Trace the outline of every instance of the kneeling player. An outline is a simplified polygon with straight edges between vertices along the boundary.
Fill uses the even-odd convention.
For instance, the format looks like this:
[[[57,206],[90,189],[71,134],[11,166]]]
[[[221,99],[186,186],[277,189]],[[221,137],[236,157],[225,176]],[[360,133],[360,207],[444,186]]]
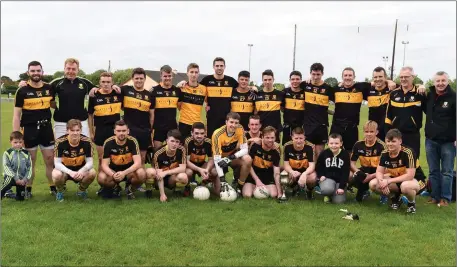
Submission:
[[[52,177],[57,189],[56,200],[59,201],[63,201],[64,197],[63,193],[66,181],[69,179],[79,184],[77,195],[83,198],[87,198],[87,188],[93,181],[96,175],[96,173],[93,167],[93,152],[90,138],[81,134],[82,126],[80,120],[72,119],[67,122],[67,134],[61,137],[56,140],[54,162],[55,168],[52,172]]]
[[[280,161],[280,148],[279,144],[275,142],[276,134],[276,130],[270,126],[266,126],[262,132],[262,141],[260,145],[253,143],[249,151],[249,155],[253,159],[249,177],[247,179],[245,184],[242,189],[243,197],[251,198],[256,187],[263,187],[267,188],[272,198],[275,198],[283,193],[279,182],[280,169],[279,165]]]
[[[155,182],[160,192],[160,201],[163,202],[167,201],[167,197],[164,189],[165,185],[169,189],[174,189],[177,187],[185,187],[188,183],[188,179],[185,171],[186,169],[186,153],[184,148],[180,146],[181,134],[177,129],[168,131],[167,135],[166,144],[158,149],[154,154],[153,159],[155,171]],[[147,197],[152,197],[152,185],[154,180],[149,177],[146,182],[146,191]]]
[[[378,133],[378,126],[376,122],[370,120],[365,123],[364,128],[364,140],[356,142],[353,148],[351,159],[351,169],[354,173],[352,179],[357,189],[356,201],[361,202],[366,195],[369,188],[369,182],[376,178],[376,169],[379,164],[381,154],[386,148],[385,143],[377,137]],[[356,166],[357,160],[360,160],[360,169]]]
[[[329,135],[328,144],[328,148],[321,153],[317,159],[316,168],[317,177],[319,177],[320,181],[321,194],[324,195],[324,202],[327,203],[333,202],[339,204],[344,203],[346,199],[346,186],[350,173],[350,157],[348,152],[342,148],[343,143],[341,135],[333,133]]]
[[[238,188],[241,190],[251,169],[252,159],[248,154],[248,146],[243,127],[239,123],[240,117],[238,113],[231,112],[226,115],[226,124],[215,131],[212,136],[212,150],[214,158],[216,170],[221,183],[221,191],[227,189],[228,184],[226,183],[224,169],[225,171],[229,165],[233,168],[240,167],[240,176],[238,180]]]
[[[185,147],[187,155],[186,173],[191,184],[194,183],[197,185],[195,178],[196,173],[200,175],[202,179],[202,183],[213,182],[214,193],[218,194],[220,190],[220,182],[218,178],[217,173],[214,167],[214,162],[212,158],[212,153],[211,140],[205,137],[206,135],[205,126],[202,122],[197,122],[192,125],[191,136],[185,139]],[[208,156],[208,161],[205,160]]]
[[[123,120],[115,122],[114,131],[114,136],[107,139],[104,144],[103,149],[103,158],[98,177],[98,182],[102,188],[100,195],[105,198],[109,198],[114,195],[119,197],[120,193],[120,188],[119,184],[124,181],[126,184],[126,192],[128,199],[135,199],[134,190],[140,186],[145,181],[146,173],[142,167],[140,150],[137,140],[133,137],[129,135],[129,128]]]
[[[416,213],[415,196],[421,193],[425,188],[425,177],[421,168],[416,165],[416,157],[413,151],[409,148],[402,145],[402,133],[397,129],[390,129],[386,135],[386,141],[387,151],[384,151],[381,155],[380,162],[376,172],[376,179],[374,179],[369,183],[371,190],[388,196],[392,194],[391,203],[391,208],[395,210],[399,208],[401,204],[400,196],[403,194],[407,197],[408,201],[407,213]],[[385,174],[389,174],[390,177],[386,177]]]
[[[284,170],[289,173],[289,175],[291,182],[291,187],[295,187],[297,185],[301,188],[306,187],[306,195],[308,199],[313,199],[313,189],[316,184],[316,178],[313,147],[313,144],[305,140],[305,135],[304,130],[300,127],[298,127],[294,129],[293,128],[291,137],[292,141],[287,142],[284,146]]]

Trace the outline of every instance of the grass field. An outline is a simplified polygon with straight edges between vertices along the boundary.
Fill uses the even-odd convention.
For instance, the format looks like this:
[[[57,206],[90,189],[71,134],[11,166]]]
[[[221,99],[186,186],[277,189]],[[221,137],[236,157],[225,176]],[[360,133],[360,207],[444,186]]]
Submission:
[[[353,195],[345,205],[324,204],[320,195],[313,202],[295,198],[285,204],[279,204],[272,200],[238,200],[233,203],[225,203],[215,199],[203,202],[188,198],[170,197],[170,202],[161,204],[156,190],[152,201],[139,196],[133,202],[125,199],[105,201],[98,199],[95,194],[99,185],[93,184],[89,189],[90,201],[81,201],[75,197],[76,186],[70,181],[65,202],[57,203],[49,194],[42,160],[39,154],[32,200],[22,202],[6,199],[2,202],[2,225],[1,264],[11,266],[122,266],[150,265],[186,266],[193,265],[230,266],[234,265],[249,266],[335,265],[342,266],[413,266],[455,266],[456,228],[455,202],[447,208],[439,208],[434,205],[425,205],[425,198],[417,198],[417,214],[406,216],[404,207],[395,212],[379,204],[377,196],[372,195],[370,199],[362,204],[353,203]],[[8,138],[12,123],[12,103],[1,102],[2,152],[9,146]],[[349,221],[341,219],[344,214],[338,211],[342,207],[360,215],[360,221]],[[423,146],[420,158],[424,171],[428,173]],[[367,110],[364,105],[361,116],[363,124],[367,117]]]

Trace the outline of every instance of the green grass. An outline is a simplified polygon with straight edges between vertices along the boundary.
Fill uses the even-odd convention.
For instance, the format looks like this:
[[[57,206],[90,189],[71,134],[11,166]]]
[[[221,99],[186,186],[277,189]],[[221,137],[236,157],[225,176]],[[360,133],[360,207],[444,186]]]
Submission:
[[[120,200],[103,201],[94,195],[98,187],[95,183],[89,189],[90,201],[79,201],[74,194],[76,186],[69,181],[65,202],[58,203],[49,195],[42,160],[39,154],[33,199],[22,203],[7,199],[2,202],[2,264],[11,266],[66,265],[76,266],[141,265],[199,265],[226,266],[237,265],[250,266],[333,265],[360,266],[387,265],[455,266],[455,202],[447,208],[425,205],[425,198],[418,198],[418,214],[407,216],[404,209],[394,212],[378,204],[378,199],[375,195],[363,205],[352,203],[352,195],[346,205],[325,205],[319,195],[314,202],[295,198],[286,204],[279,204],[272,200],[239,200],[233,203],[225,203],[213,198],[209,201],[202,202],[189,198],[169,197],[170,203],[160,204],[155,190],[153,200],[147,200],[140,196],[134,201]],[[1,112],[2,132],[2,151],[9,146],[8,137],[11,130],[12,103],[2,102]],[[342,207],[360,215],[360,221],[349,221],[341,219],[343,213],[338,211]],[[425,158],[425,151],[421,150],[421,163],[427,174],[428,170]],[[363,106],[362,123],[366,120],[367,110]]]

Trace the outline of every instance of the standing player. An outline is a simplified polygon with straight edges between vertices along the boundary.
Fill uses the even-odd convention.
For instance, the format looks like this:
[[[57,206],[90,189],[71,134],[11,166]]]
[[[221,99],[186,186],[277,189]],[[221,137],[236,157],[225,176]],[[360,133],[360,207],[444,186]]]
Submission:
[[[55,143],[51,120],[51,113],[52,87],[48,84],[42,82],[43,71],[41,62],[33,61],[28,64],[28,75],[30,79],[25,86],[18,89],[15,96],[15,105],[13,115],[13,131],[23,131],[25,147],[31,156],[32,162],[32,175],[28,181],[27,190],[28,197],[31,196],[33,181],[35,174],[35,166],[38,146],[40,146],[41,153],[45,164],[46,174],[48,181],[51,194],[56,195],[56,190],[52,178],[54,143]]]
[[[170,189],[174,189],[177,187],[185,187],[188,183],[188,179],[186,173],[186,151],[180,144],[182,137],[180,133],[177,129],[168,131],[167,135],[166,144],[157,150],[154,154],[154,162],[156,185],[160,192],[160,201],[163,202],[167,201],[167,197],[165,193],[164,187]],[[146,192],[149,196],[152,196],[151,185],[153,179],[147,179]],[[188,195],[189,193],[187,188],[184,193]]]
[[[300,86],[302,79],[302,74],[298,71],[292,71],[289,76],[290,78],[290,87],[284,89],[284,100],[282,104],[283,112],[283,122],[284,126],[283,130],[282,143],[283,145],[291,140],[292,131],[297,127],[303,127],[304,113],[305,103],[304,94],[304,90]]]
[[[213,67],[215,74],[204,77],[200,83],[207,87],[207,105],[206,109],[207,113],[207,132],[208,136],[212,136],[214,131],[225,124],[226,115],[231,111],[231,99],[234,88],[238,88],[238,82],[233,78],[224,74],[225,68],[226,67],[224,58],[216,57],[213,61]]]
[[[56,140],[54,160],[55,169],[52,172],[52,177],[57,189],[56,200],[60,202],[64,200],[64,196],[63,191],[67,180],[72,180],[79,185],[77,195],[83,199],[87,198],[87,189],[97,175],[93,167],[93,153],[91,139],[81,134],[82,128],[82,123],[78,120],[72,119],[67,122],[67,134],[61,137]]]
[[[248,129],[249,117],[254,114],[254,99],[255,95],[251,92],[249,87],[250,77],[250,73],[247,71],[241,71],[238,75],[238,80],[239,86],[233,91],[231,101],[231,112],[237,112],[240,116],[240,123],[244,129]]]
[[[262,130],[263,135],[261,145],[253,144],[249,150],[249,154],[252,159],[252,166],[250,171],[250,175],[247,179],[242,190],[243,197],[251,198],[256,187],[265,187],[269,192],[271,197],[275,198],[282,194],[279,178],[280,174],[280,166],[279,166],[281,154],[279,144],[275,142],[276,131],[272,126],[267,126]]]
[[[394,196],[391,199],[391,208],[397,210],[401,204],[400,197],[402,193],[407,197],[408,201],[407,213],[416,213],[415,196],[421,193],[425,188],[425,177],[421,169],[418,168],[414,151],[402,145],[402,133],[397,129],[391,129],[386,134],[386,140],[387,150],[381,154],[380,162],[376,172],[376,178],[371,181],[369,185],[371,190],[389,196],[392,192]],[[385,174],[389,174],[390,177],[386,178]]]
[[[379,127],[376,122],[370,120],[365,123],[363,128],[364,132],[364,140],[358,141],[353,147],[351,158],[351,169],[354,174],[353,177],[353,181],[357,188],[356,201],[361,202],[366,195],[369,188],[369,183],[371,180],[376,178],[376,169],[379,164],[381,154],[386,148],[385,143],[377,137]],[[358,160],[360,160],[360,168],[356,166]]]
[[[177,114],[177,110],[181,104],[179,100],[181,96],[181,90],[172,84],[172,67],[165,65],[160,68],[161,83],[153,88],[151,95],[151,106],[152,112],[150,116],[152,116],[151,121],[153,126],[154,134],[153,140],[155,149],[158,149],[166,139],[167,133],[169,129],[177,129],[177,124],[176,120]]]
[[[288,142],[284,145],[284,169],[289,175],[291,182],[291,187],[297,185],[301,188],[306,187],[306,195],[309,200],[313,199],[313,190],[316,184],[316,176],[314,159],[313,144],[305,140],[305,134],[303,129],[299,127],[292,129],[292,140]]]
[[[239,123],[240,117],[238,113],[229,112],[226,116],[226,124],[215,131],[212,136],[212,151],[217,173],[220,179],[222,189],[225,189],[227,184],[225,179],[225,175],[224,171],[227,172],[227,166],[236,167],[240,167],[240,176],[238,180],[238,188],[241,190],[251,169],[252,159],[248,154],[248,146],[243,127]]]
[[[370,89],[366,95],[366,99],[368,102],[369,111],[368,120],[376,122],[378,126],[378,132],[377,137],[381,140],[385,140],[385,132],[384,128],[386,112],[389,99],[390,90],[387,84],[387,77],[385,69],[381,67],[376,67],[373,71],[373,78],[374,86]]]
[[[130,131],[130,135],[136,139],[138,143],[142,160],[142,164],[144,165],[147,148],[152,146],[151,130],[152,128],[154,116],[153,106],[151,104],[151,93],[147,90],[144,87],[146,76],[144,69],[140,68],[135,68],[132,72],[133,86],[121,86],[121,93],[123,97],[124,119]]]
[[[114,135],[106,140],[103,147],[103,158],[98,177],[98,182],[102,188],[100,195],[105,198],[110,198],[112,195],[119,196],[120,192],[120,188],[119,183],[126,181],[126,191],[128,199],[135,199],[133,191],[144,182],[146,178],[146,171],[140,166],[142,165],[139,147],[138,143],[134,137],[129,136],[129,129],[127,125],[123,120],[120,120],[115,123]],[[147,177],[153,177],[155,173],[152,169],[148,169]]]
[[[192,125],[196,122],[201,122],[201,114],[203,109],[203,105],[205,101],[205,97],[207,93],[207,89],[203,84],[198,83],[199,71],[199,66],[194,63],[190,63],[187,68],[187,75],[189,80],[181,89],[181,97],[179,101],[182,102],[180,107],[179,130],[183,138],[183,140],[187,137],[191,135]]]
[[[276,140],[280,141],[279,137],[279,133],[282,129],[281,118],[281,105],[283,101],[284,97],[284,92],[278,90],[273,88],[274,80],[274,73],[270,70],[265,70],[262,74],[262,79],[264,88],[263,91],[258,92],[255,100],[256,112],[260,117],[262,126],[264,128],[270,126],[278,130],[276,133]]]
[[[107,72],[103,72],[100,77],[100,89],[96,92],[94,97],[89,98],[88,112],[89,116],[88,120],[89,122],[90,136],[96,146],[100,167],[103,155],[103,145],[106,140],[114,135],[114,125],[116,121],[120,120],[120,115],[122,103],[122,97],[115,92],[112,88],[113,83],[112,80],[112,74]]]
[[[192,133],[190,137],[186,138],[184,147],[187,153],[186,173],[191,185],[197,185],[195,178],[196,173],[200,175],[202,179],[202,183],[206,183],[212,181],[214,185],[214,192],[219,194],[220,188],[220,182],[218,179],[217,173],[214,167],[214,162],[212,158],[212,149],[211,140],[206,137],[206,131],[205,126],[202,122],[197,122],[192,125]]]

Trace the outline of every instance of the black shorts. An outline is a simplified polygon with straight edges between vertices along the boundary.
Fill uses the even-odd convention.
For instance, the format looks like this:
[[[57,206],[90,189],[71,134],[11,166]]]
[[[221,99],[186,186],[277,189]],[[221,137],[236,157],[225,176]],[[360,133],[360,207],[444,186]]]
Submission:
[[[274,179],[274,175],[271,173],[263,173],[259,172],[261,173],[256,173],[259,178],[264,185],[274,185],[275,183]],[[246,179],[245,183],[250,183],[255,185],[256,184],[254,179],[253,179],[251,175],[248,175],[247,179]]]
[[[207,115],[207,137],[211,139],[214,132],[216,130],[224,125],[226,120],[225,116],[220,118],[217,118],[210,116]],[[246,128],[245,130],[247,130]]]
[[[319,145],[326,144],[328,140],[328,127],[325,125],[307,125],[309,126],[304,125],[305,135],[307,140],[313,144],[315,145]]]
[[[184,143],[184,141],[187,137],[191,136],[192,126],[184,123],[179,123],[179,124],[178,128],[181,134],[182,138],[182,143]]]
[[[151,130],[148,128],[149,129],[130,128],[130,133],[129,135],[135,138],[136,138],[137,141],[139,146],[140,151],[146,151],[148,147],[149,147],[152,145],[151,140]]]
[[[37,125],[27,125],[23,126],[24,144],[26,148],[33,148],[39,145],[43,147],[47,147],[52,146],[55,144],[53,128],[50,122],[45,125],[41,125],[39,129],[38,129]]]
[[[419,180],[415,179],[417,181],[418,181],[420,187],[419,191],[416,192],[416,195],[420,195],[420,194],[428,188],[426,188],[426,184],[423,180]],[[401,183],[396,183],[396,184],[398,187],[400,193],[402,193],[401,190]]]
[[[344,125],[340,124],[337,122],[333,122],[331,127],[330,134],[335,133],[337,133],[341,135],[343,139],[343,145],[344,149],[351,151],[355,143],[359,140],[358,137],[358,126],[356,125]]]
[[[289,125],[285,124],[283,127],[282,134],[283,132],[282,139],[282,145],[283,145],[288,142],[292,140],[291,138],[292,132],[295,128],[300,127],[301,127],[302,129],[303,125]]]
[[[378,124],[378,132],[377,137],[384,142],[385,142],[385,126],[384,122],[381,123],[377,122]]]
[[[114,135],[114,125],[102,125],[100,126],[96,126],[94,139],[94,143],[98,146],[103,146],[106,140]]]
[[[174,129],[172,128],[166,130],[154,129],[153,140],[154,141],[158,141],[163,143],[167,138],[167,134],[169,130]]]
[[[420,141],[421,137],[419,132],[414,132],[416,133],[402,133],[402,143],[407,146],[413,150],[416,157],[419,158],[420,156]]]
[[[171,175],[168,175],[163,178],[164,186],[164,187],[170,189],[168,190],[172,190],[176,187],[175,186],[171,186],[170,187],[169,182]],[[158,183],[156,179],[155,182],[154,186],[156,190],[159,190]]]

